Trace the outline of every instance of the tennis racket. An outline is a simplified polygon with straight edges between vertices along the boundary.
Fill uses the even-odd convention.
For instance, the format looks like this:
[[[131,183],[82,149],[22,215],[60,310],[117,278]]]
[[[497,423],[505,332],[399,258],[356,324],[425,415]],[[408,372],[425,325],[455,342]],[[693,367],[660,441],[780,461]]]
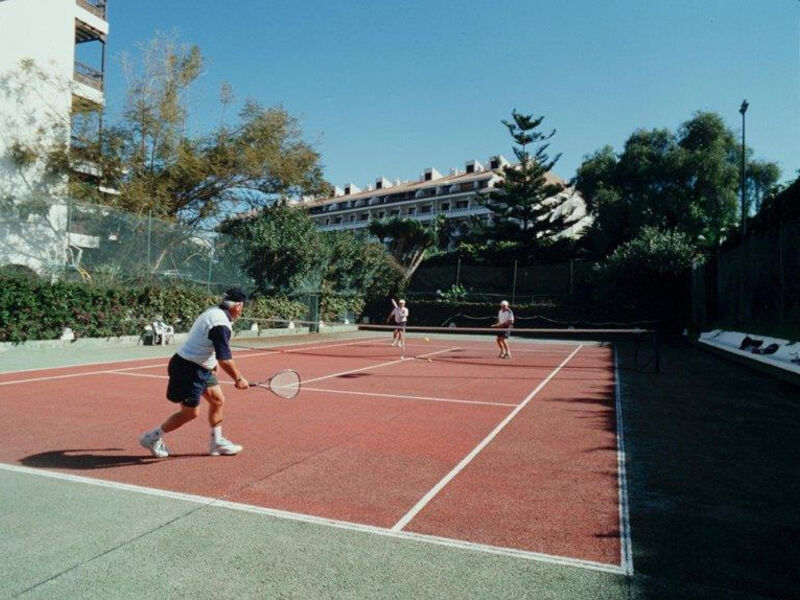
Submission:
[[[301,381],[298,373],[290,368],[279,372],[275,374],[267,380],[264,380],[250,383],[251,388],[256,387],[263,388],[282,398],[291,399],[295,397],[299,394],[301,387]]]
[[[394,308],[398,308],[398,305],[396,301],[392,297],[391,301]]]

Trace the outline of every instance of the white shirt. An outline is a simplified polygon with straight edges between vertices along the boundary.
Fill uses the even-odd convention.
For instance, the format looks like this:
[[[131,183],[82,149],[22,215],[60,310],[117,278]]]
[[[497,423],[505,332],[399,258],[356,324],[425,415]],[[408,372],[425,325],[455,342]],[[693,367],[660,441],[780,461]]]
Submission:
[[[399,307],[399,306],[393,309],[392,314],[394,318],[396,323],[402,323],[407,322],[409,311],[406,307]]]
[[[498,314],[498,323],[502,325],[511,326],[514,322],[514,318],[513,311],[510,309],[506,310],[500,310]]]
[[[177,352],[182,358],[200,365],[209,370],[213,369],[217,364],[214,345],[208,336],[211,329],[217,326],[222,326],[232,331],[232,325],[227,312],[219,307],[212,307],[203,312],[195,321],[187,335],[186,339]]]

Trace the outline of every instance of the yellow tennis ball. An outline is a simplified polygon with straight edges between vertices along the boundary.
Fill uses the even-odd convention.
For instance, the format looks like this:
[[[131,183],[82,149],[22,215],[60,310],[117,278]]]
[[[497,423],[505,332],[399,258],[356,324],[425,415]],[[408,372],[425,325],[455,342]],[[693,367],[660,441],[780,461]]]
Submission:
[[[432,358],[431,360],[429,357],[428,362],[432,362]]]
[[[430,341],[431,340],[427,337],[425,337],[424,340],[426,343]]]

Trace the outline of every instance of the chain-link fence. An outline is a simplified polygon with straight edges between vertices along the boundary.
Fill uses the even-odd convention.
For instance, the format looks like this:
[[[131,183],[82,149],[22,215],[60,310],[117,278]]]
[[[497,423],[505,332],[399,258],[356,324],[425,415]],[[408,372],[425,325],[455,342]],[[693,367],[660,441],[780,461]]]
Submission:
[[[235,238],[210,231],[188,227],[155,218],[147,214],[134,214],[102,206],[69,202],[40,204],[24,203],[5,207],[0,216],[0,267],[7,270],[27,270],[51,279],[77,279],[100,284],[122,283],[133,280],[144,279],[192,283],[217,291],[233,285],[249,286],[252,280],[243,272],[244,256],[241,243]]]
[[[450,265],[421,266],[415,273],[408,289],[409,297],[433,297],[450,294],[462,295],[459,299],[479,301],[491,301],[501,297],[512,302],[523,302],[541,300],[568,300],[582,294],[591,273],[591,263],[577,259],[553,264],[522,265],[515,261],[510,264],[486,266],[458,263]]]
[[[739,246],[720,253],[703,264],[695,266],[692,273],[692,309],[695,323],[702,328],[717,326],[758,327],[760,332],[771,331],[793,333],[800,331],[800,223],[794,222],[748,236]]]

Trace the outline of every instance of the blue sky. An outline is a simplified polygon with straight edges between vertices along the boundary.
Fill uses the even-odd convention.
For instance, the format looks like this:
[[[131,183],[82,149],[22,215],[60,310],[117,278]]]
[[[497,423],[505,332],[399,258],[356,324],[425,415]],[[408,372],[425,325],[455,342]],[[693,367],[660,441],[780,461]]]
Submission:
[[[352,183],[364,188],[378,177],[415,180],[428,166],[445,173],[471,159],[483,160],[496,153],[512,156],[510,137],[500,121],[509,117],[512,109],[545,116],[544,127],[557,130],[550,152],[563,154],[555,170],[564,177],[573,177],[584,156],[610,143],[618,151],[634,129],[664,127],[674,130],[698,110],[718,112],[738,135],[741,131],[740,102],[748,99],[746,139],[758,159],[778,162],[785,180],[794,178],[800,166],[800,0],[517,0],[405,1],[309,0],[305,1],[109,0],[108,99],[112,112],[120,108],[125,87],[119,64],[122,52],[136,54],[136,44],[153,38],[157,31],[176,32],[183,42],[199,45],[206,59],[206,71],[190,93],[191,127],[197,132],[218,123],[220,83],[231,82],[238,101],[251,97],[266,105],[280,104],[300,119],[307,139],[320,150],[327,180],[337,186]]]

